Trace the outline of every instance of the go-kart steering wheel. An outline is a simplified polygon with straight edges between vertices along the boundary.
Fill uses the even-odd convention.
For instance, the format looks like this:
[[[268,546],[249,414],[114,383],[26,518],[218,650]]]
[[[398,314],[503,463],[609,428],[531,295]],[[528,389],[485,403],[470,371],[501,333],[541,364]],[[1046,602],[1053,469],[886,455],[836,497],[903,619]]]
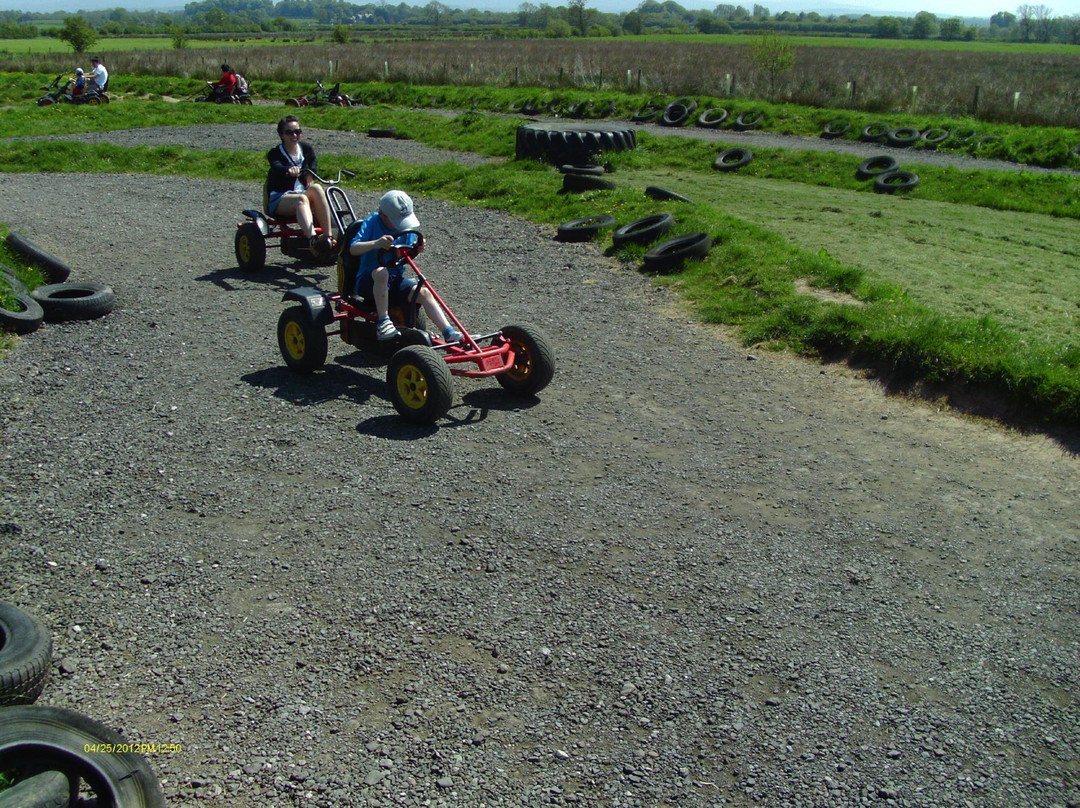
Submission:
[[[392,267],[402,264],[406,255],[410,258],[416,258],[425,242],[423,235],[419,230],[407,230],[394,234],[395,241],[403,236],[416,235],[417,239],[415,243],[410,245],[401,245],[395,244],[389,248],[382,248],[377,251],[376,259],[381,266]]]

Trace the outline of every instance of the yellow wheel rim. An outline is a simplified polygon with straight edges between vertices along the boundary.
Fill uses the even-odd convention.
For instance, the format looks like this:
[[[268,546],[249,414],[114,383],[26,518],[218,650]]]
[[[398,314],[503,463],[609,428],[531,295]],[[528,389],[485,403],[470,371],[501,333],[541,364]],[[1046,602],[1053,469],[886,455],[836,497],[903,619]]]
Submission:
[[[284,338],[285,346],[290,358],[298,361],[303,359],[306,351],[306,343],[304,333],[299,323],[295,322],[290,322],[286,324],[284,331]]]
[[[399,369],[396,379],[398,398],[403,404],[411,409],[422,409],[428,398],[428,389],[427,380],[422,371],[414,365],[404,365]]]
[[[245,234],[240,237],[237,247],[238,254],[243,262],[249,262],[251,258],[251,245],[249,237]]]
[[[514,365],[505,373],[508,377],[520,382],[526,380],[531,374],[533,370],[533,362],[531,354],[527,351],[522,343],[516,342],[512,342],[511,347],[514,353]]]

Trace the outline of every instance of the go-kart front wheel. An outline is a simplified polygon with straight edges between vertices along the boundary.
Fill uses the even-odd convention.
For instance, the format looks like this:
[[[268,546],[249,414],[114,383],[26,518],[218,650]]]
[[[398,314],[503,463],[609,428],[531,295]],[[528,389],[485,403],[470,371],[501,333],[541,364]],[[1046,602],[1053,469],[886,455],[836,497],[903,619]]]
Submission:
[[[295,372],[307,374],[315,371],[324,365],[328,349],[328,339],[324,329],[312,321],[309,311],[301,306],[295,306],[284,310],[279,318],[277,334],[280,352],[288,367]]]
[[[496,376],[497,380],[503,388],[512,394],[520,396],[532,396],[546,387],[552,380],[555,368],[555,354],[547,340],[533,325],[510,325],[501,329],[501,333],[510,342],[514,355],[514,363],[507,371]]]
[[[387,370],[387,382],[394,407],[402,417],[414,423],[432,424],[448,412],[452,404],[453,392],[452,376],[445,362],[438,353],[431,348],[423,345],[410,345],[399,350],[392,357]]]
[[[265,238],[257,225],[250,221],[238,226],[234,239],[234,248],[238,266],[242,271],[251,272],[261,271],[265,266],[266,254],[266,243]]]

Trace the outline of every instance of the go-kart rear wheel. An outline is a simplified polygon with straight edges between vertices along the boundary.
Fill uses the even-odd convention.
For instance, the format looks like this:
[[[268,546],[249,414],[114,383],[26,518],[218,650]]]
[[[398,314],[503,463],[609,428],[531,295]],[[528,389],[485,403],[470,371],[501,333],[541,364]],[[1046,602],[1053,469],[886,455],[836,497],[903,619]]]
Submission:
[[[238,226],[234,239],[234,248],[239,268],[243,271],[254,272],[262,270],[265,266],[266,256],[266,243],[265,238],[257,225],[250,221]]]
[[[403,418],[414,423],[431,424],[446,414],[451,407],[453,396],[452,376],[445,362],[434,349],[421,345],[411,345],[398,350],[391,359],[387,371],[387,382],[394,407]]]
[[[91,96],[86,99],[85,103],[88,105],[92,105],[96,106],[101,104],[101,99],[96,96]]]
[[[555,354],[547,340],[533,325],[510,325],[502,328],[501,332],[510,342],[514,355],[514,362],[510,370],[495,376],[500,385],[511,394],[519,396],[532,396],[546,387],[553,378],[555,366]]]
[[[309,374],[322,367],[326,359],[328,348],[328,339],[324,329],[312,321],[310,314],[303,306],[294,306],[283,311],[278,322],[278,340],[280,352],[288,367],[295,372]]]

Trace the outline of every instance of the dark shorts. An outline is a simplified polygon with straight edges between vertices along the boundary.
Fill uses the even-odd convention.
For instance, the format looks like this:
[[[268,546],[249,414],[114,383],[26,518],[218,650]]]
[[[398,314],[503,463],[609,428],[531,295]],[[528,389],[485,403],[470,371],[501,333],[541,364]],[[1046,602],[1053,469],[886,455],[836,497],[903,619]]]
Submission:
[[[388,280],[389,305],[403,305],[409,302],[409,295],[419,284],[413,277],[407,277],[403,274],[391,274]],[[374,303],[373,275],[369,273],[358,278],[356,295]]]

